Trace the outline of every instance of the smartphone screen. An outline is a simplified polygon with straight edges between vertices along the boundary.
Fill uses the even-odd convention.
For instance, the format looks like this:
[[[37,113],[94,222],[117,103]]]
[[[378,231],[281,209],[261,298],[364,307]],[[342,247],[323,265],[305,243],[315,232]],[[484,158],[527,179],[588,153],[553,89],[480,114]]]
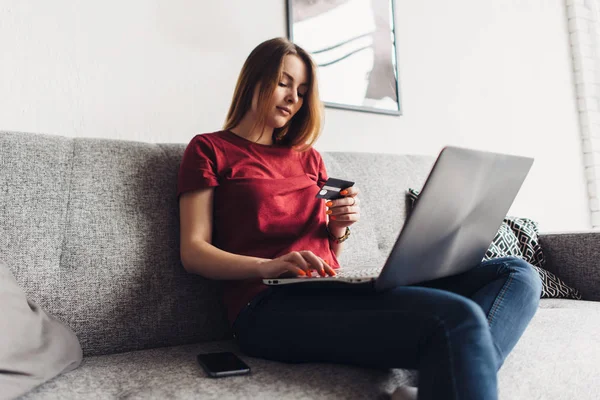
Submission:
[[[197,357],[198,362],[204,369],[207,374],[212,377],[218,377],[236,375],[246,374],[250,372],[250,367],[246,364],[232,352],[219,352],[217,353],[212,353],[198,354]]]

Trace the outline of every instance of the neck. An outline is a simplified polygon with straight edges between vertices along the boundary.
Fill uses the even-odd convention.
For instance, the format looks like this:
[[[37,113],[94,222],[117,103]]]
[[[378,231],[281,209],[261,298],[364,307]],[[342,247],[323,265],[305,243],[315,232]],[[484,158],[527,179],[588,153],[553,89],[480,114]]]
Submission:
[[[243,118],[240,123],[231,129],[232,132],[246,139],[259,144],[268,145],[273,145],[273,127],[265,126],[262,130],[258,129],[253,129],[253,125],[256,120],[253,115],[249,112]]]

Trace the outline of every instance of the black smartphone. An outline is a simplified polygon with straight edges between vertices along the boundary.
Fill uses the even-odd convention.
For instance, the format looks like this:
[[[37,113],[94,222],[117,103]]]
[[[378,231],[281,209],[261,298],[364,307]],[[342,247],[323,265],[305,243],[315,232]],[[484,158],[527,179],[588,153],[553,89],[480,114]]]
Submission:
[[[216,353],[206,353],[197,355],[197,361],[203,368],[209,377],[221,377],[248,374],[250,371],[250,367],[232,352],[218,352]]]

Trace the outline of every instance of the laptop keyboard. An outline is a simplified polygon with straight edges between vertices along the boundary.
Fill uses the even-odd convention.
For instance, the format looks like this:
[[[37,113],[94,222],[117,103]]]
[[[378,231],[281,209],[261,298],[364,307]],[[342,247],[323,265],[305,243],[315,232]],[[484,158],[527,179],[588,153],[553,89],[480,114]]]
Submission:
[[[375,268],[348,269],[340,269],[336,270],[336,275],[332,278],[362,278],[377,277],[380,273],[382,269],[380,266]]]

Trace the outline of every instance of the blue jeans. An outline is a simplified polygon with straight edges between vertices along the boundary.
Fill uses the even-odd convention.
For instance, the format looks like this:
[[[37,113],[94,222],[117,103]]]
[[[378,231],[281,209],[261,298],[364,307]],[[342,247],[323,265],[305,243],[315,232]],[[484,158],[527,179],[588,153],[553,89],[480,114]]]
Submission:
[[[273,287],[257,295],[239,315],[234,325],[234,331],[241,350],[248,355],[285,362],[332,362],[379,368],[405,368],[419,370],[419,399],[497,399],[497,371],[519,339],[538,307],[541,291],[541,281],[536,271],[526,262],[518,258],[508,257],[487,261],[465,273],[416,285],[397,287],[384,292],[375,292],[371,286],[327,287],[296,285]]]

